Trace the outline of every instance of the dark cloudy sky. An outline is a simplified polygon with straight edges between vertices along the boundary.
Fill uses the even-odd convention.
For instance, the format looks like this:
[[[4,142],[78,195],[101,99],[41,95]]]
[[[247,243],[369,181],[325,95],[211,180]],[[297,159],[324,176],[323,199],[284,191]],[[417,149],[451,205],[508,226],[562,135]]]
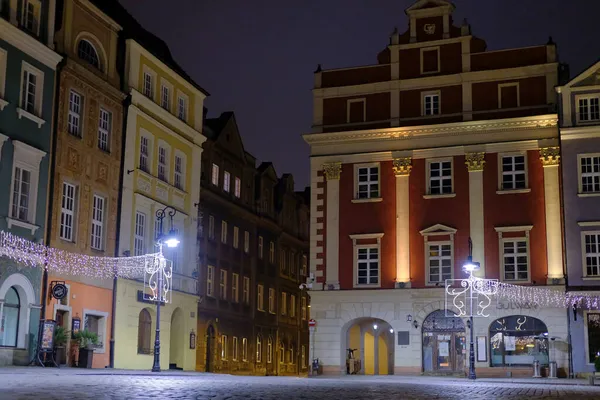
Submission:
[[[294,175],[297,189],[309,184],[309,168],[308,147],[300,136],[311,128],[313,72],[319,62],[326,68],[345,67],[376,63],[376,54],[388,44],[388,37],[396,25],[402,33],[408,28],[404,11],[414,0],[120,0],[146,28],[166,41],[179,64],[202,86],[212,94],[206,103],[210,117],[232,109],[235,113],[246,149],[259,159],[273,161],[278,175],[288,171]],[[560,61],[569,63],[572,76],[600,59],[600,44],[597,18],[600,13],[600,0],[455,0],[454,23],[460,25],[464,17],[469,19],[473,34],[486,40],[490,50],[505,48],[545,44],[550,34],[558,45]]]

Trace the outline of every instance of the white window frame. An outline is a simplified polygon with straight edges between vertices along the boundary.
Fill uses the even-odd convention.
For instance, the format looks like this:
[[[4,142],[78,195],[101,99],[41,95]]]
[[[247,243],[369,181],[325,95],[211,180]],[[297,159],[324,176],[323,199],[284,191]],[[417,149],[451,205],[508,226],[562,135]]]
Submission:
[[[259,333],[256,337],[256,362],[258,363],[262,363],[262,338],[260,334]]]
[[[498,194],[513,193],[527,193],[531,191],[529,187],[528,172],[528,161],[527,152],[510,152],[506,153],[499,153],[497,157],[498,165]],[[505,173],[503,170],[503,161],[504,157],[513,157],[513,167],[514,165],[514,157],[518,156],[524,157],[524,170],[523,172],[525,176],[525,188],[504,188],[504,184],[503,177],[505,175],[515,175],[514,171]]]
[[[267,364],[271,364],[273,359],[273,341],[271,337],[269,335],[267,342]]]
[[[269,260],[271,264],[274,264],[275,262],[275,246],[273,241],[270,241],[269,256]]]
[[[157,175],[158,179],[166,183],[170,183],[170,147],[167,143],[162,140],[158,140],[157,157]],[[165,150],[164,151],[164,163],[161,162],[161,149]],[[161,174],[161,169],[163,170]]]
[[[214,297],[214,275],[215,267],[211,265],[207,265],[207,276],[206,280],[207,282],[206,291],[206,295],[210,297]]]
[[[372,234],[363,234],[351,235],[349,236],[353,244],[353,287],[358,288],[377,288],[381,287],[381,241],[384,234],[382,233],[376,233]],[[375,284],[358,284],[358,249],[373,248],[378,249],[378,282]],[[362,243],[357,243],[360,241],[368,241],[368,244]],[[374,240],[377,243],[373,243]]]
[[[600,108],[600,96],[599,92],[594,94],[578,95],[575,96],[575,106],[576,120],[578,124],[593,124],[597,123],[600,119],[589,119],[591,117],[591,113],[590,100],[593,99],[598,99],[599,105]],[[588,115],[588,120],[582,120],[580,114],[580,100],[587,100]]]
[[[227,244],[227,232],[228,226],[227,221],[223,220],[221,226],[221,243],[223,244]]]
[[[37,201],[37,197],[39,182],[40,165],[42,158],[47,154],[36,148],[16,140],[12,140],[13,146],[13,157],[12,172],[10,184],[10,192],[9,215],[12,215],[12,210],[14,202],[14,179],[15,169],[18,168],[30,171],[30,184],[27,220],[23,221],[18,220],[11,217],[7,217],[8,226],[9,230],[13,224],[31,230],[32,235],[40,227],[36,224]],[[0,136],[0,152],[2,149],[2,136]]]
[[[353,202],[376,202],[381,201],[382,197],[381,192],[382,187],[381,176],[381,168],[380,163],[374,163],[354,164],[354,197]],[[359,170],[367,168],[367,173],[368,180],[365,182],[359,182]],[[368,188],[367,197],[361,198],[359,196],[359,187],[366,184]],[[377,181],[370,181],[370,168],[377,168]],[[377,185],[377,196],[371,197],[371,185],[375,184]]]
[[[581,242],[582,265],[583,273],[582,277],[590,279],[600,279],[600,264],[598,265],[598,275],[589,275],[587,272],[587,260],[588,254],[586,251],[586,236],[591,235],[595,235],[597,238],[597,240],[600,239],[600,230],[589,230],[580,232]],[[592,254],[597,258],[599,263],[600,263],[600,242],[596,244],[598,252]]]
[[[228,171],[224,171],[223,180],[223,190],[228,193],[230,192],[231,175]]]
[[[148,231],[147,224],[148,221],[147,214],[141,211],[136,210],[133,222],[134,228],[134,256],[142,255],[146,254],[146,250],[147,232]],[[138,214],[143,220],[141,236],[138,232]]]
[[[280,311],[281,315],[287,315],[287,293],[282,291],[281,294],[281,298]]]
[[[450,244],[451,248],[451,274],[450,279],[454,279],[455,274],[454,270],[455,266],[455,248],[454,243],[457,230],[453,228],[441,224],[437,224],[418,232],[423,236],[424,242],[424,263],[425,261],[424,270],[426,275],[425,278],[426,286],[435,286],[444,285],[445,282],[431,282],[429,270],[430,269],[429,254],[429,243],[442,245],[445,244]],[[449,240],[430,240],[430,237],[434,237],[436,236],[449,236]],[[441,276],[441,269],[440,274]]]
[[[61,194],[61,213],[60,230],[59,235],[61,239],[71,242],[75,242],[76,238],[77,217],[78,201],[78,185],[72,182],[64,181],[63,180]],[[66,208],[63,204],[64,200],[72,202],[72,209]],[[73,195],[68,197],[65,193],[65,189],[72,189]],[[70,227],[65,223],[63,223],[63,218],[65,221],[69,216],[71,222]],[[66,234],[68,228],[69,234]],[[63,232],[63,226],[65,227]]]
[[[70,88],[69,95],[69,100],[67,128],[68,133],[79,138],[83,137],[84,107],[84,96],[75,90]],[[78,107],[78,110],[74,109]],[[78,105],[76,100],[78,100]]]
[[[227,361],[228,355],[228,342],[227,344],[228,339],[227,335],[222,335],[221,338],[221,360],[226,361]]]
[[[42,111],[44,91],[44,73],[39,69],[24,61],[23,60],[21,68],[20,84],[19,88],[20,94],[19,103],[17,111],[19,113],[19,117],[24,116],[32,120],[38,124],[39,128],[45,121],[41,120],[42,115]],[[34,113],[28,112],[24,106],[23,80],[25,72],[36,76],[34,106]]]
[[[91,223],[90,248],[101,251],[105,250],[105,230],[107,211],[107,197],[97,194],[92,195],[92,214]],[[96,206],[101,204],[101,208]]]
[[[442,267],[442,260],[447,258],[444,256],[440,255],[433,258],[439,260],[438,271],[439,269],[438,276],[440,280],[436,281],[431,281],[431,261],[432,259],[430,252],[430,246],[439,246],[440,252],[441,252],[443,246],[450,246],[450,278],[446,279],[453,279],[454,273],[454,249],[453,240],[447,240],[445,241],[428,241],[426,244],[426,281],[428,286],[435,286],[436,284],[443,285],[445,284],[445,280],[441,279],[443,276]]]
[[[245,276],[243,278],[243,291],[242,295],[243,299],[242,299],[244,304],[250,304],[250,278]]]
[[[110,152],[111,147],[112,125],[112,113],[106,109],[100,106],[99,111],[98,136],[97,138],[98,142],[98,148],[103,151]],[[104,147],[102,145],[103,141],[106,143]],[[107,119],[102,117],[107,116]]]
[[[232,301],[236,303],[239,303],[239,274],[235,273],[232,273]]]
[[[520,89],[519,82],[512,82],[510,83],[499,84],[498,87],[498,108],[501,109],[503,108],[501,98],[502,100],[502,90],[503,88],[512,87],[516,87],[517,99],[517,107],[520,107]]]
[[[248,342],[246,337],[242,338],[242,361],[245,362],[247,361],[248,347]]]
[[[186,122],[188,121],[188,107],[189,99],[187,95],[178,90],[177,93],[177,116],[181,121]],[[182,105],[182,101],[183,103],[183,108]]]
[[[215,232],[214,217],[213,215],[209,215],[208,224],[208,236],[209,240],[214,240],[215,238]]]
[[[585,364],[589,366],[593,366],[595,362],[589,362],[588,358],[589,352],[589,336],[588,315],[591,314],[600,314],[600,310],[585,310],[584,308],[583,313],[583,322],[584,326],[583,333],[584,331],[585,353]]]
[[[530,231],[533,227],[533,225],[529,225],[527,226],[513,226],[495,227],[495,229],[498,234],[498,241],[500,273],[500,281],[515,284],[526,284],[531,283],[532,279],[531,275],[532,271],[531,265],[530,242]],[[504,252],[504,242],[515,242],[517,241],[525,241],[527,246],[527,268],[528,280],[506,280],[505,277]],[[525,235],[507,237],[503,237],[503,233],[507,232],[512,233],[522,233]]]
[[[219,269],[220,273],[219,286],[220,288],[219,299],[223,300],[227,300],[227,270],[221,268]]]
[[[232,361],[237,361],[238,359],[238,337],[234,336],[233,338],[232,345]]]
[[[304,296],[302,296],[301,299],[301,320],[304,321],[307,319],[307,298]]]
[[[233,248],[238,249],[239,247],[239,228],[236,226],[234,226],[233,231]]]
[[[351,111],[351,104],[360,103],[364,104],[363,105],[363,117],[362,121],[358,122],[356,122],[357,124],[366,122],[366,98],[362,97],[364,98],[356,98],[347,100],[346,104],[346,108],[347,116],[346,123],[350,123]]]
[[[155,95],[155,91],[156,73],[148,68],[147,66],[144,66],[142,86],[142,93],[147,97],[154,100]]]
[[[102,338],[102,347],[94,347],[94,353],[103,354],[106,352],[107,343],[110,339],[110,337],[107,337],[107,324],[109,316],[108,312],[94,310],[84,309],[83,312],[83,317],[81,322],[83,326],[82,329],[85,327],[85,321],[86,317],[90,316],[95,317],[99,317],[100,319],[98,328],[99,334]]]
[[[263,238],[262,236],[258,236],[258,258],[262,260],[263,258],[263,249],[264,243]]]
[[[161,79],[160,103],[161,108],[171,113],[172,99],[173,88],[172,84],[164,79]],[[166,105],[165,102],[165,92],[167,96],[166,99]]]
[[[264,287],[262,284],[258,284],[257,287],[257,310],[262,312],[266,311],[264,309]]]
[[[600,196],[600,191],[583,191],[583,183],[582,181],[584,176],[581,171],[582,169],[582,159],[587,158],[592,158],[592,173],[586,173],[585,176],[588,177],[597,178],[600,183],[600,171],[596,173],[593,170],[593,158],[598,158],[600,162],[600,153],[585,153],[583,154],[577,154],[577,163],[578,185],[578,192],[579,196]]]
[[[11,181],[11,187],[10,218],[21,221],[27,222],[31,222],[30,217],[31,217],[30,208],[33,202],[38,200],[31,198],[32,185],[32,173],[28,168],[24,168],[20,166],[14,166]],[[20,218],[21,204],[24,197],[26,201],[25,215],[24,218]],[[23,190],[23,176],[25,172],[28,173],[27,190],[26,194]]]
[[[425,198],[455,197],[454,176],[454,161],[452,156],[448,158],[443,158],[427,159],[426,166],[426,174],[427,190],[427,194]],[[443,193],[442,186],[443,177],[434,177],[433,180],[440,180],[440,189],[442,192],[438,194],[432,194],[431,189],[431,184],[432,180],[431,173],[431,165],[435,163],[440,163],[440,172],[441,170],[441,164],[445,162],[451,162],[451,173],[450,177],[451,181],[451,193]]]
[[[421,113],[423,117],[433,117],[441,115],[441,91],[429,91],[421,92]],[[438,106],[437,113],[433,113],[434,110],[433,105],[434,103],[432,98],[437,97],[438,102]],[[427,114],[427,99],[431,97],[431,107],[432,113]]]
[[[296,316],[296,296],[292,294],[290,296],[290,310],[289,314],[291,318],[295,318]]]
[[[250,236],[248,231],[244,231],[244,251],[247,255],[249,253],[250,245]]]
[[[42,14],[42,6],[40,0],[24,0],[22,3],[21,17],[21,21],[23,29],[34,34],[39,37],[40,35],[41,24]],[[27,26],[27,6],[32,3],[34,10],[34,19],[33,23],[36,25],[34,30],[29,29]],[[37,20],[36,17],[36,11],[37,13]]]
[[[234,196],[237,198],[241,198],[241,180],[239,177],[235,177],[234,180]]]
[[[441,65],[440,46],[431,46],[433,47],[428,47],[420,48],[420,71],[421,75],[426,75],[439,73],[441,69]],[[437,51],[437,70],[435,71],[429,71],[425,72],[423,66],[424,68],[424,52],[431,51],[435,51],[433,50]]]
[[[153,135],[148,132],[144,130],[140,130],[140,138],[139,143],[137,148],[138,156],[138,165],[139,169],[149,174],[153,174],[153,149],[154,149],[153,145],[154,139]],[[144,170],[142,167],[142,138],[147,139],[147,148],[148,154],[145,155],[145,159],[147,164],[146,167],[148,169]]]
[[[219,167],[217,164],[213,163],[212,165],[211,174],[211,183],[216,186],[220,185],[219,184]]]
[[[186,191],[186,157],[184,153],[176,149],[174,153],[174,180],[173,184],[178,190]],[[177,172],[177,162],[178,158],[180,161],[180,166],[181,170]]]
[[[268,299],[269,313],[271,314],[275,314],[276,312],[275,305],[275,299],[276,293],[274,288],[269,288],[268,293]]]

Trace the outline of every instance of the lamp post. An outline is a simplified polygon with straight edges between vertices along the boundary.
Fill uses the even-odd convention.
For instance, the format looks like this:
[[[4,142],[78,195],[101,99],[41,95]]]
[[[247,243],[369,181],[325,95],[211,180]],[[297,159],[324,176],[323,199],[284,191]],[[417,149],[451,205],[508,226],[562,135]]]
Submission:
[[[472,308],[473,304],[473,289],[474,285],[470,285],[469,288],[470,309],[469,324],[470,334],[469,367],[469,371],[468,378],[474,380],[476,379],[475,364],[474,336],[474,324]],[[471,238],[468,239],[469,247],[469,255],[466,262],[463,266],[463,270],[469,273],[469,278],[473,280],[473,272],[480,269],[480,263],[474,263],[472,259],[472,242]],[[477,300],[477,297],[474,298]]]
[[[160,363],[160,312],[161,302],[166,301],[166,295],[171,286],[168,283],[172,276],[172,271],[167,269],[167,265],[163,255],[162,248],[165,244],[170,248],[176,248],[180,242],[177,237],[177,233],[173,228],[173,217],[178,211],[169,205],[163,209],[157,210],[156,215],[159,227],[159,231],[156,238],[156,244],[159,248],[158,265],[154,265],[151,272],[152,273],[151,280],[155,274],[156,283],[151,283],[150,286],[156,300],[157,313],[154,352],[154,358],[152,372],[161,372]],[[169,234],[163,235],[163,219],[168,215],[170,219],[170,225]]]

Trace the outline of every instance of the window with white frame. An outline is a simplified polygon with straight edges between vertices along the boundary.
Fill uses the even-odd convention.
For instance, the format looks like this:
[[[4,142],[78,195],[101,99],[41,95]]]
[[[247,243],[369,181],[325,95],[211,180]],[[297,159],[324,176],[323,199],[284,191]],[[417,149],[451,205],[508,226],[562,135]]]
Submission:
[[[213,163],[212,166],[211,176],[211,180],[212,184],[218,186],[219,184],[219,166]]]
[[[302,261],[300,273],[301,276],[307,276],[307,256],[305,255],[302,256]]]
[[[259,333],[256,338],[256,361],[257,363],[261,363],[262,361],[262,338]]]
[[[82,121],[81,115],[82,113],[82,96],[73,90],[71,90],[69,96],[68,126],[68,132],[73,135],[78,137],[82,137],[82,127],[81,129]]]
[[[243,277],[243,301],[245,304],[249,304],[250,302],[250,278],[248,277]]]
[[[22,13],[22,24],[23,28],[32,33],[38,36],[40,32],[41,4],[40,0],[26,0],[21,4],[23,4]]]
[[[600,120],[600,106],[599,97],[578,97],[578,120],[581,122],[585,122],[596,121]]]
[[[429,284],[444,283],[446,279],[452,279],[452,273],[453,259],[452,242],[426,242],[427,250],[427,275]]]
[[[145,254],[146,252],[145,246],[146,242],[146,216],[144,213],[137,211],[135,218],[134,244],[134,256],[140,256]]]
[[[99,57],[95,47],[90,41],[85,39],[81,39],[77,46],[77,52],[78,56],[81,60],[86,62],[98,69],[101,70],[100,58]]]
[[[229,192],[230,190],[230,174],[228,171],[224,171],[223,189],[225,192]]]
[[[98,250],[104,250],[104,233],[105,209],[106,199],[103,197],[97,195],[93,195],[93,201],[91,235],[91,248]]]
[[[162,85],[161,88],[161,107],[168,111],[169,109],[170,111],[170,89],[167,85]]]
[[[258,284],[260,285],[257,285],[257,309],[260,311],[264,311],[264,287],[262,284]]]
[[[174,186],[181,190],[185,190],[185,175],[184,177],[185,169],[184,160],[183,156],[179,154],[175,154],[175,161],[174,182]]]
[[[279,363],[282,364],[284,363],[285,353],[285,346],[283,342],[283,341],[280,340],[279,345]]]
[[[380,194],[379,193],[379,165],[363,165],[356,166],[356,181],[357,179],[356,196],[357,199],[362,199],[379,198]]]
[[[273,347],[272,338],[270,337],[268,337],[267,346],[267,363],[272,363],[273,351]]]
[[[273,314],[275,313],[275,289],[271,288],[269,288],[269,299],[268,297],[269,312]]]
[[[220,298],[222,299],[226,299],[227,297],[227,271],[223,269],[220,269]]]
[[[296,315],[296,299],[295,295],[290,295],[290,317],[294,318]]]
[[[226,244],[227,244],[227,233],[228,225],[226,221],[222,221],[221,232],[221,243]]]
[[[600,232],[585,232],[583,234],[585,265],[585,277],[600,277]]]
[[[207,280],[206,295],[209,296],[213,297],[214,295],[214,273],[215,267],[211,265],[207,265]]]
[[[503,280],[508,281],[525,281],[529,280],[528,246],[526,238],[512,238],[508,239],[503,239]]]
[[[501,168],[502,178],[502,190],[511,190],[524,189],[527,187],[526,178],[525,155],[521,154],[515,155],[502,155],[501,160],[502,164]]]
[[[280,311],[281,315],[286,315],[287,313],[287,293],[283,292],[281,294],[281,298]]]
[[[41,116],[41,111],[43,91],[43,85],[44,77],[43,72],[23,61],[22,68],[21,96],[20,107],[26,112],[33,115]]]
[[[244,233],[244,251],[246,254],[249,253],[250,243],[250,238],[249,233],[250,232],[246,231]]]
[[[289,361],[288,359],[289,364],[294,364],[295,358],[295,348],[293,344],[290,344],[289,347]]]
[[[269,259],[271,264],[274,264],[275,258],[275,246],[273,241],[270,242],[269,255]]]
[[[242,361],[247,361],[248,347],[247,338],[242,338]]]
[[[357,285],[379,285],[379,248],[376,244],[371,246],[361,246],[356,249],[357,253]]]
[[[242,197],[241,196],[241,179],[237,177],[235,177],[234,182],[234,196],[238,198]]]
[[[186,98],[180,95],[179,97],[178,95],[178,105],[177,114],[179,119],[183,121],[187,121],[187,102]]]
[[[429,195],[451,194],[453,192],[452,171],[452,160],[441,160],[439,161],[428,161],[428,167]]]
[[[106,110],[100,107],[99,117],[98,140],[98,149],[108,152],[110,151],[110,139],[112,127],[112,114]]]
[[[234,336],[233,339],[232,355],[232,359],[233,361],[237,361],[238,359],[238,338]]]
[[[307,319],[307,301],[306,297],[303,296],[301,299],[301,318],[303,321]]]
[[[144,80],[143,91],[144,95],[152,99],[154,97],[153,80],[153,75],[150,73],[145,71],[144,74]]]
[[[94,333],[98,337],[97,343],[93,344],[94,352],[100,354],[105,352],[106,336],[106,321],[109,313],[96,311],[84,310],[83,324],[83,328],[87,331]]]
[[[236,226],[234,226],[233,233],[233,246],[236,250],[239,246],[239,228]]]
[[[208,225],[208,236],[210,240],[213,240],[215,237],[215,231],[214,226],[215,228],[214,221],[214,216],[210,215],[209,214]]]
[[[11,216],[16,219],[29,222],[31,196],[30,195],[31,191],[32,177],[31,171],[21,167],[15,166],[13,172],[13,191]]]
[[[580,193],[596,193],[600,192],[600,155],[579,155],[579,162],[580,188]]]
[[[146,136],[142,135],[140,138],[140,150],[139,169],[145,172],[150,173],[150,139]]]
[[[427,94],[423,95],[423,115],[427,116],[434,115],[440,115],[440,95],[436,93],[437,94]]]
[[[166,147],[159,145],[158,150],[158,178],[163,181],[168,182],[169,171],[168,170],[168,151]]]
[[[258,257],[259,259],[263,259],[263,238],[264,237],[260,236],[258,238]]]
[[[75,213],[77,190],[77,186],[63,181],[62,189],[63,188],[61,203],[61,215],[60,234],[60,238],[69,241],[74,241],[75,219]]]
[[[232,301],[236,303],[239,302],[239,275],[233,272],[232,277]]]
[[[227,346],[228,348],[227,338],[228,340],[227,335],[222,335],[221,340],[221,359],[223,360],[227,360],[228,355]]]

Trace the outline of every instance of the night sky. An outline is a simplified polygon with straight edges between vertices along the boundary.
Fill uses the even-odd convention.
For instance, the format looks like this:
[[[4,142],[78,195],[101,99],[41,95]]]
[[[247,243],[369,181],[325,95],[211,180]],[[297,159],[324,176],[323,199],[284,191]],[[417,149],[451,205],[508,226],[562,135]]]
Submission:
[[[309,184],[309,151],[300,134],[310,132],[312,120],[312,102],[313,72],[319,62],[324,69],[376,64],[376,54],[385,47],[395,26],[403,33],[409,25],[403,10],[413,4],[412,0],[120,0],[145,28],[163,39],[168,44],[175,59],[195,81],[211,93],[206,103],[211,118],[225,111],[234,111],[246,149],[261,161],[273,161],[278,174],[289,172],[294,175],[297,190]],[[560,61],[569,63],[572,77],[600,59],[600,44],[597,17],[600,13],[600,0],[455,0],[454,23],[460,27],[463,18],[468,18],[473,34],[487,41],[488,50],[544,44],[551,35],[558,46]]]

